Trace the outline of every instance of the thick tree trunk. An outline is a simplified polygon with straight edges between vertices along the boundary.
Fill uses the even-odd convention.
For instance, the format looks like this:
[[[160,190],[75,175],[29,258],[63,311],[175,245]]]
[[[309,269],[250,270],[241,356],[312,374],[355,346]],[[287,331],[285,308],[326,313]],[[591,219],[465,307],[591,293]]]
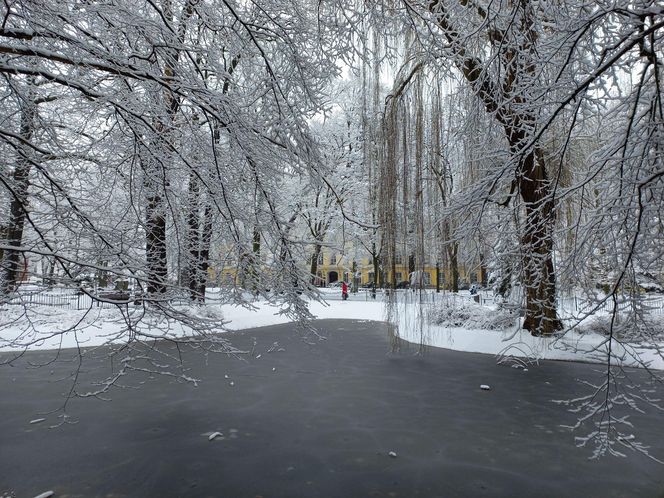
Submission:
[[[478,282],[482,287],[487,287],[487,270],[485,258],[483,253],[479,253],[479,261],[480,265],[479,269]]]
[[[166,227],[166,221],[163,210],[163,199],[158,195],[154,194],[147,198],[146,215],[146,251],[147,281],[147,290],[148,294],[155,295],[166,293],[167,275]]]
[[[317,281],[317,276],[318,260],[321,250],[322,246],[319,244],[314,244],[314,250],[312,256],[310,268],[311,280],[312,285],[316,285]]]
[[[416,259],[415,254],[410,254],[408,257],[408,278],[416,269]]]
[[[526,211],[526,220],[522,238],[524,258],[524,285],[526,289],[526,315],[523,327],[535,335],[549,335],[562,328],[556,312],[552,233],[555,217],[553,202],[543,160],[536,144],[531,143],[537,123],[537,103],[528,101],[529,96],[521,94],[537,77],[535,67],[537,34],[534,28],[533,13],[529,2],[521,2],[516,10],[513,25],[519,27],[500,40],[501,48],[500,59],[505,70],[500,79],[494,80],[488,77],[487,65],[479,58],[466,51],[466,37],[460,34],[449,15],[444,1],[432,0],[429,4],[429,9],[434,15],[446,39],[455,50],[454,62],[477,96],[484,104],[486,111],[502,125],[509,143],[511,156],[518,164],[516,178]]]
[[[451,279],[449,285],[449,289],[455,293],[459,291],[459,277],[458,254],[458,241],[448,243],[447,249],[449,262],[450,274]]]
[[[191,301],[202,301],[199,292],[199,283],[198,272],[201,256],[201,241],[199,217],[199,201],[200,191],[198,178],[194,172],[191,172],[189,181],[188,194],[189,199],[187,220],[188,230],[188,245],[186,269],[186,281],[190,296]]]
[[[374,274],[374,287],[382,287],[383,285],[382,274],[380,266],[380,258],[378,254],[374,252],[372,255],[372,263]]]
[[[13,190],[9,210],[9,221],[3,235],[7,245],[16,249],[8,249],[4,251],[0,260],[0,295],[7,295],[16,289],[23,268],[21,252],[17,249],[21,246],[27,212],[27,201],[31,164],[26,145],[19,144],[15,169],[13,173]],[[36,108],[31,96],[22,102],[20,129],[20,136],[26,142],[30,140],[34,132]]]
[[[458,241],[454,240],[451,240],[451,232],[449,220],[444,220],[442,227],[442,231],[443,239],[446,244],[445,248],[447,253],[448,265],[450,277],[447,287],[453,292],[459,292],[459,276],[458,253]],[[444,199],[447,197],[441,186],[441,191]]]
[[[197,267],[197,296],[200,302],[205,302],[205,294],[208,275],[212,230],[213,210],[212,205],[208,203],[205,210],[204,217],[203,233],[200,243],[200,250],[198,254]]]
[[[5,244],[7,240],[8,226],[4,225],[0,225],[0,241]],[[2,268],[2,264],[4,257],[4,253],[5,253],[4,249],[0,246],[0,282],[3,277]],[[2,292],[2,287],[0,283],[0,295]]]
[[[6,241],[8,246],[17,248],[21,246],[23,235],[26,216],[26,208],[28,185],[28,179],[30,168],[28,161],[20,161],[16,168],[13,176],[14,184],[14,196],[10,204],[10,219],[6,231]],[[3,254],[2,264],[0,267],[0,284],[2,287],[1,294],[6,295],[14,291],[18,283],[18,279],[22,269],[21,254],[20,250],[8,249]]]
[[[154,118],[153,126],[157,133],[151,138],[152,146],[156,148],[161,159],[158,161],[148,155],[147,164],[144,164],[145,177],[145,186],[148,193],[146,200],[146,252],[147,290],[149,294],[157,295],[166,293],[168,272],[167,263],[166,204],[164,198],[168,184],[168,164],[175,146],[173,133],[180,106],[180,101],[167,83],[161,91],[161,95],[153,102],[156,106],[163,106],[160,113]],[[175,79],[177,66],[181,52],[176,48],[164,46],[163,73],[165,81]],[[185,39],[187,21],[192,14],[192,2],[188,1],[182,8],[177,35],[181,43]],[[163,0],[161,4],[164,18],[172,25],[176,24],[176,18],[171,0]]]
[[[562,328],[562,324],[558,318],[556,308],[556,286],[553,259],[553,245],[552,232],[555,219],[555,213],[548,180],[540,151],[536,149],[524,157],[522,168],[523,174],[520,178],[519,184],[520,194],[525,203],[526,219],[521,241],[524,252],[523,268],[526,297],[526,307],[523,328],[530,331],[532,335],[551,335]]]
[[[256,295],[258,293],[260,286],[261,258],[260,254],[261,250],[261,234],[259,228],[255,226],[253,232],[252,250],[253,254],[251,266],[252,290]]]

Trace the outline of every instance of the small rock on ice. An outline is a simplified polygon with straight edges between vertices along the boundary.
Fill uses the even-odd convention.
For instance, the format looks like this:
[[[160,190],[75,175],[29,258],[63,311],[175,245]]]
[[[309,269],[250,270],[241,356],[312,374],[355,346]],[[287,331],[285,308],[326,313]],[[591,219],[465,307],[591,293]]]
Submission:
[[[390,457],[394,458],[398,457],[397,456],[396,452],[392,451],[391,450],[388,454]]]
[[[39,419],[34,419],[29,422],[31,424],[35,424],[40,423],[46,420],[46,418],[37,418]]]
[[[273,372],[276,371],[276,367],[273,367],[272,370]]]
[[[483,384],[481,386],[480,384],[480,389],[485,390],[489,390],[491,389],[489,385]]]
[[[33,497],[36,498],[49,498],[54,496],[54,492],[50,490]]]
[[[225,379],[229,379],[229,377],[227,374],[225,375],[224,376]]]
[[[258,359],[263,355],[260,354],[259,353],[256,357],[256,359]]]
[[[232,380],[229,384],[230,386],[234,386],[234,382]]]
[[[214,432],[210,434],[208,438],[209,440],[210,441],[211,441],[218,437],[224,435],[220,432]]]

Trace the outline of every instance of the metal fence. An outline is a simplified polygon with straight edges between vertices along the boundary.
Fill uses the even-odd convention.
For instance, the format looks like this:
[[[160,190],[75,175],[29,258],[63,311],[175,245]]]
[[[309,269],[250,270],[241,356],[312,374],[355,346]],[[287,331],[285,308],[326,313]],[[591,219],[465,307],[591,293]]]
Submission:
[[[431,304],[448,302],[452,300],[460,302],[474,302],[484,305],[490,305],[495,303],[494,297],[490,292],[482,291],[475,295],[465,294],[459,294],[441,290],[440,292],[430,289],[415,290],[409,289],[399,289],[395,290],[387,289],[378,289],[374,292],[370,289],[361,288],[356,292],[350,292],[348,296],[348,301],[383,301],[388,293],[396,293],[399,300],[414,303],[418,302]],[[338,292],[323,292],[322,295],[325,300],[332,301],[342,300],[341,290],[339,288]]]
[[[63,309],[81,310],[93,307],[112,308],[120,305],[141,304],[140,296],[123,291],[99,291],[92,296],[77,289],[63,288],[50,289],[38,288],[28,290],[22,289],[4,304],[55,307]],[[445,291],[437,292],[431,289],[422,290],[400,289],[394,290],[378,289],[374,292],[370,289],[359,289],[358,291],[349,293],[348,301],[383,301],[389,292],[396,293],[398,300],[408,303],[443,304],[450,303],[455,306],[465,303],[472,302],[485,306],[496,304],[500,301],[487,291],[481,291],[474,295]],[[581,313],[612,312],[614,304],[610,299],[603,302],[593,302],[578,296],[564,296],[557,299],[558,310],[563,314],[575,315]],[[645,312],[656,315],[664,315],[664,295],[643,295],[635,302]],[[633,299],[622,298],[618,303],[618,311],[622,313],[629,311],[635,303]],[[324,300],[333,301],[342,300],[341,289],[336,292],[322,292]]]
[[[5,304],[17,305],[56,307],[60,309],[82,310],[94,307],[113,308],[119,305],[126,305],[130,295],[118,295],[118,293],[108,293],[100,292],[94,297],[76,289],[59,288],[55,289],[20,291]]]
[[[568,296],[566,297],[560,297],[557,302],[559,310],[564,313],[573,314],[594,313],[599,312],[610,313],[614,311],[614,303],[612,299],[607,299],[604,301],[592,301],[584,299],[578,296]],[[617,300],[617,312],[622,313],[629,312],[634,306],[646,313],[657,315],[664,315],[664,296],[658,295],[645,295],[638,298],[638,299],[623,297]]]

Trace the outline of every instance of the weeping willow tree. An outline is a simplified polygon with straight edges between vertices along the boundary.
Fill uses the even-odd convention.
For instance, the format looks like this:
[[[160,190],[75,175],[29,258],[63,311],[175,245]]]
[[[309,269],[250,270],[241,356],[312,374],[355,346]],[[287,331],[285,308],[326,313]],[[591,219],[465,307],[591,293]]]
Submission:
[[[532,7],[527,2],[515,3],[510,9],[512,17],[507,26],[502,26],[503,18],[497,18],[501,41],[493,44],[498,47],[495,61],[503,71],[494,78],[487,74],[487,63],[465,48],[464,37],[454,22],[452,9],[442,1],[430,3],[429,9],[447,41],[456,48],[455,65],[491,115],[500,123],[507,141],[515,174],[511,190],[519,194],[525,211],[523,231],[521,235],[521,247],[524,254],[523,263],[524,283],[526,295],[526,307],[523,327],[535,335],[549,335],[562,328],[556,309],[556,285],[553,261],[553,248],[552,229],[555,222],[555,213],[551,182],[546,166],[541,145],[536,138],[538,119],[536,108],[529,105],[533,98],[530,91],[537,76],[535,63],[538,37],[533,25],[534,15]]]
[[[383,248],[381,233],[378,228],[380,213],[379,209],[380,167],[382,154],[381,141],[382,131],[379,125],[381,109],[381,96],[380,77],[382,65],[382,47],[375,19],[371,17],[365,20],[364,32],[367,36],[361,36],[362,44],[361,89],[361,136],[363,137],[362,160],[368,191],[365,207],[365,211],[369,213],[371,225],[377,228],[367,229],[368,237],[361,238],[360,242],[370,255],[373,277],[371,281],[375,297],[375,288],[384,286],[384,271],[381,263]]]
[[[425,70],[425,64],[414,55],[421,48],[415,38],[407,35],[404,48],[404,61],[396,75],[394,84],[386,98],[381,122],[378,208],[382,242],[382,255],[389,281],[387,314],[388,321],[397,324],[401,307],[397,305],[397,289],[399,270],[407,269],[407,274],[401,278],[407,278],[414,293],[407,293],[404,298],[408,302],[413,298],[421,305],[426,298],[424,288],[431,283],[425,279],[425,267],[435,259],[438,264],[444,246],[452,249],[451,265],[454,269],[454,281],[458,282],[456,255],[457,243],[450,241],[451,220],[432,213],[445,204],[451,190],[451,179],[448,165],[443,157],[441,141],[441,122],[440,93]],[[414,323],[419,324],[420,350],[426,343],[422,306],[417,306],[414,318]]]
[[[587,293],[587,306],[580,318],[606,311],[606,315],[597,317],[606,338],[606,377],[588,397],[574,400],[581,424],[600,418],[582,443],[597,442],[597,454],[618,454],[614,445],[625,445],[619,427],[626,421],[610,413],[615,406],[653,400],[621,382],[616,373],[628,358],[648,369],[648,361],[624,341],[627,337],[661,358],[662,327],[649,311],[642,291],[644,278],[661,281],[664,258],[662,247],[664,168],[662,158],[664,130],[663,79],[664,10],[653,0],[637,0],[621,7],[612,2],[562,2],[433,0],[425,2],[409,2],[402,13],[403,23],[417,34],[392,45],[404,57],[383,108],[380,212],[388,262],[396,259],[401,220],[418,221],[418,188],[405,188],[417,184],[420,153],[418,146],[421,72],[438,81],[450,79],[473,96],[474,105],[467,108],[466,120],[455,141],[466,141],[468,154],[450,153],[457,145],[429,138],[432,168],[445,204],[427,204],[438,207],[439,233],[446,241],[468,242],[470,235],[482,229],[476,242],[481,251],[491,246],[504,276],[502,284],[520,281],[524,302],[523,328],[535,335],[549,336],[562,329],[559,304],[561,285]],[[456,226],[445,225],[443,213],[457,212]],[[436,98],[428,98],[423,108],[440,113]],[[435,135],[441,135],[436,117],[426,121]],[[454,189],[447,181],[446,148]],[[408,205],[404,200],[406,191],[413,192]],[[413,237],[414,244],[421,244],[421,237]]]
[[[424,3],[414,2],[402,11],[406,35],[394,35],[386,44],[404,57],[384,106],[382,141],[380,212],[386,265],[394,284],[394,260],[398,258],[397,233],[409,244],[416,239],[404,227],[417,228],[419,203],[417,181],[422,149],[418,147],[418,111],[423,93],[418,90],[419,74],[440,70],[440,77],[453,79],[474,96],[475,104],[465,116],[476,120],[481,115],[498,159],[477,169],[489,147],[485,137],[463,137],[472,153],[459,160],[465,165],[458,197],[453,204],[464,226],[460,232],[444,222],[441,227],[450,259],[455,258],[455,241],[476,246],[481,268],[485,263],[485,251],[489,243],[475,228],[487,224],[486,216],[495,217],[487,223],[518,230],[518,274],[524,294],[524,328],[534,335],[551,335],[562,328],[557,308],[557,277],[553,256],[576,259],[583,247],[578,230],[587,214],[575,218],[575,210],[589,201],[590,186],[611,177],[612,164],[621,164],[621,177],[614,178],[619,186],[626,171],[640,171],[642,161],[656,162],[659,155],[652,147],[635,147],[631,141],[638,124],[650,122],[649,143],[657,143],[661,65],[655,49],[662,21],[645,0],[620,13],[609,9],[594,17],[590,6],[582,19],[570,21],[568,3],[549,5],[524,1],[510,1],[488,6],[479,3],[441,0]],[[606,95],[611,101],[611,78],[627,92],[615,99],[629,125],[608,130],[603,141],[613,147],[604,148],[605,160],[592,159],[591,151],[578,152],[587,118],[582,112],[612,114],[593,104],[596,95]],[[629,193],[630,211],[639,208],[643,187]],[[434,156],[434,174],[445,191],[447,176]],[[603,237],[611,231],[597,229],[598,225],[610,226],[608,216],[598,224],[589,224],[589,232]],[[636,68],[642,80],[625,86],[623,79]],[[584,157],[598,165],[587,170],[589,177],[571,171],[583,169]],[[607,45],[607,30],[619,32],[619,45]],[[653,95],[649,120],[644,119],[646,94]],[[613,54],[609,59],[596,50],[597,43]],[[627,268],[621,275],[615,289],[622,287],[629,272]],[[414,269],[415,252],[404,246]],[[597,222],[602,217],[594,207],[590,217]],[[629,266],[635,259],[628,255],[620,265]],[[567,277],[578,270],[563,264]],[[626,150],[638,149],[635,161],[631,159]],[[396,16],[400,4],[390,3]],[[604,205],[600,195],[594,206]],[[657,183],[660,177],[654,174],[652,183]]]
[[[441,81],[437,80],[435,84],[431,104],[431,152],[429,162],[429,169],[439,196],[439,205],[433,204],[429,206],[428,212],[430,213],[438,209],[446,210],[449,206],[454,185],[454,181],[446,144],[443,143],[443,119],[444,114]],[[455,228],[455,218],[450,215],[439,217],[434,215],[433,221],[436,227],[436,236],[440,241],[440,246],[436,251],[436,255],[442,257],[446,262],[450,279],[447,288],[455,293],[459,291],[459,264],[458,260],[459,242],[453,235]],[[429,199],[436,199],[434,195],[430,195]]]
[[[379,209],[386,264],[391,276],[389,284],[393,287],[397,284],[393,269],[397,266],[407,266],[409,274],[423,271],[428,263],[445,261],[451,278],[448,283],[450,290],[459,291],[461,257],[460,242],[470,231],[462,231],[456,226],[469,215],[458,212],[455,199],[457,183],[462,187],[481,173],[473,169],[473,160],[464,157],[464,150],[472,148],[463,139],[464,129],[454,131],[454,127],[464,128],[465,113],[458,111],[458,94],[451,95],[456,89],[446,72],[428,64],[419,57],[422,48],[416,38],[405,39],[403,62],[396,74],[392,88],[386,97],[381,122],[380,138],[381,148],[379,168]],[[469,262],[477,254],[467,249],[464,256]]]

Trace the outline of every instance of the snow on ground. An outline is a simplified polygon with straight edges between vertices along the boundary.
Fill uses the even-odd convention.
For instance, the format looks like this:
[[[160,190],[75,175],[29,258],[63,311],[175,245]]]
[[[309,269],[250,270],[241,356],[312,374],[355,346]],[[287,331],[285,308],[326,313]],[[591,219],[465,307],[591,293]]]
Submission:
[[[504,357],[510,357],[602,363],[606,362],[609,343],[606,336],[589,332],[580,333],[576,327],[557,337],[533,337],[528,331],[521,329],[522,319],[516,317],[510,326],[503,329],[471,327],[438,326],[429,324],[422,318],[426,313],[418,313],[414,305],[401,305],[396,313],[400,337],[410,342],[459,351],[489,354]],[[646,367],[664,371],[664,344],[646,346],[619,343],[614,340],[611,344],[613,361],[627,366]],[[491,324],[490,315],[499,313],[491,306],[476,307],[481,309],[486,318],[474,316],[467,323]],[[568,319],[565,323],[579,325],[574,320]],[[504,316],[495,322],[504,324]]]
[[[71,310],[42,306],[29,307],[11,306],[0,311],[0,351],[41,350],[97,346],[109,343],[120,343],[128,340],[129,336],[123,318],[115,308],[92,308],[88,310]],[[229,330],[238,330],[287,323],[289,318],[279,313],[281,309],[264,301],[251,302],[252,308],[232,305],[211,305],[201,310],[192,310],[202,318],[208,320],[226,321],[225,328]],[[318,319],[334,318],[383,321],[382,303],[378,302],[348,301],[343,302],[339,300],[326,303],[312,301],[308,304],[311,311]],[[139,326],[141,333],[158,337],[180,337],[192,335],[191,330],[177,322],[164,320],[158,322],[146,317]],[[143,309],[139,308],[130,312],[141,314]]]
[[[460,328],[446,328],[426,325],[422,331],[412,326],[400,329],[400,335],[409,342],[420,343],[453,350],[525,358],[593,362],[602,363],[606,361],[607,338],[593,333],[580,334],[573,331],[568,332],[562,337],[534,337],[528,332],[515,325],[512,330],[487,330]],[[624,365],[639,366],[640,361],[646,364],[652,369],[664,370],[664,359],[653,349],[618,344],[614,341],[612,345],[614,358],[619,358]]]
[[[395,313],[399,336],[409,342],[461,351],[507,356],[562,360],[606,362],[606,338],[598,334],[570,331],[561,338],[547,338],[533,337],[519,327],[516,318],[513,326],[502,330],[484,330],[479,328],[427,325],[414,304],[402,304]],[[129,340],[122,318],[116,309],[94,308],[88,311],[63,310],[58,308],[36,307],[30,310],[28,316],[20,306],[2,310],[2,322],[4,326],[0,328],[0,351],[38,350],[77,347],[96,346],[111,342],[119,343]],[[381,321],[385,320],[385,308],[380,295],[374,301],[367,295],[357,295],[347,301],[338,300],[338,291],[326,293],[329,302],[309,302],[310,312],[319,319],[347,319]],[[280,308],[262,301],[255,301],[252,309],[231,305],[210,305],[200,313],[208,319],[225,319],[228,331],[259,327],[289,322],[288,318],[279,312]],[[628,365],[635,364],[637,358],[648,364],[650,368],[664,370],[664,359],[656,350],[629,346],[625,347],[614,342],[612,346],[614,353]],[[160,323],[146,320],[141,331],[159,337],[180,337],[193,334],[190,330],[178,323],[164,321]],[[483,307],[488,317],[493,311],[491,307]],[[7,326],[7,318],[14,321]]]

